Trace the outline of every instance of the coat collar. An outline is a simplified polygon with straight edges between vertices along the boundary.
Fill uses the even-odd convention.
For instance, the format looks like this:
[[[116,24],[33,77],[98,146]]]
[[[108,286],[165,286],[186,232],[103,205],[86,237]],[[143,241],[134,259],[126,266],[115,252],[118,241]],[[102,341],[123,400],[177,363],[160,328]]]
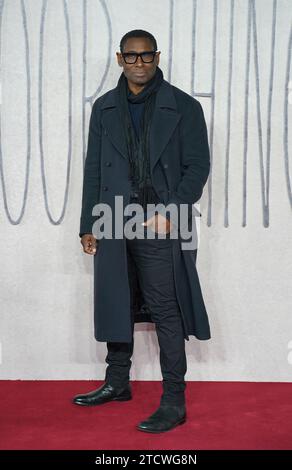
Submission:
[[[156,101],[156,106],[164,108],[164,107],[172,109],[177,110],[177,106],[172,87],[170,83],[163,79],[158,91]],[[117,97],[118,87],[116,87],[108,93],[106,95],[102,105],[101,104],[101,109],[105,109],[114,107],[118,106],[116,104]]]
[[[150,131],[150,168],[152,172],[155,165],[164,149],[171,137],[181,117],[181,113],[178,113],[177,106],[172,85],[164,79],[157,93]],[[121,124],[116,103],[117,97],[117,87],[106,94],[100,109],[103,110],[101,119],[103,127],[105,128],[112,143],[122,156],[127,159],[127,152],[126,141]]]

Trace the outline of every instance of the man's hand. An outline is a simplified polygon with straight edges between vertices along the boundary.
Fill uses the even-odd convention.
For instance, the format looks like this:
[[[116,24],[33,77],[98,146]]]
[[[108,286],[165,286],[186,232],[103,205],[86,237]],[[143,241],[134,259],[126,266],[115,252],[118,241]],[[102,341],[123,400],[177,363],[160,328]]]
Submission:
[[[170,232],[171,231],[173,227],[171,222],[163,216],[160,214],[155,214],[155,215],[142,224],[142,225],[151,227],[151,229],[157,233],[163,233],[165,234]]]
[[[84,234],[81,239],[81,243],[83,247],[83,251],[88,254],[94,254],[96,253],[97,245],[97,241],[95,237],[91,234]]]

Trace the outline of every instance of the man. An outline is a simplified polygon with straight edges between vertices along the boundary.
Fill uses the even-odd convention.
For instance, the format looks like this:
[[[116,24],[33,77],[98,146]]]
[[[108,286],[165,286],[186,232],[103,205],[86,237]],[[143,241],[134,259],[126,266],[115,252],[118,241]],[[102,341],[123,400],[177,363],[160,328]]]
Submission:
[[[90,119],[87,154],[85,163],[80,228],[81,242],[85,253],[94,255],[94,315],[96,340],[107,342],[107,349],[105,383],[96,390],[74,397],[73,403],[85,406],[98,405],[112,400],[125,401],[132,398],[129,376],[134,343],[133,332],[135,322],[147,321],[155,323],[160,351],[163,392],[158,409],[149,418],[136,425],[140,431],[156,433],[168,431],[186,420],[185,390],[186,384],[184,378],[187,368],[185,350],[185,340],[192,334],[202,341],[210,338],[209,324],[196,269],[196,249],[182,250],[182,229],[178,228],[178,238],[170,238],[180,219],[160,210],[153,213],[146,212],[150,204],[171,204],[176,208],[186,205],[189,210],[188,223],[193,220],[192,206],[201,196],[210,170],[210,160],[206,125],[202,108],[197,100],[164,80],[159,64],[160,53],[153,35],[143,30],[134,30],[124,35],[120,43],[120,52],[116,52],[118,65],[123,68],[117,87],[98,98],[94,103]],[[99,214],[92,208],[101,203],[110,207],[116,217],[122,215],[123,228],[129,220],[125,207],[131,203],[136,203],[143,209],[144,238],[131,238],[124,235],[100,238],[96,233]],[[123,196],[123,203],[119,210],[115,207],[117,196]],[[155,237],[146,237],[150,229]]]

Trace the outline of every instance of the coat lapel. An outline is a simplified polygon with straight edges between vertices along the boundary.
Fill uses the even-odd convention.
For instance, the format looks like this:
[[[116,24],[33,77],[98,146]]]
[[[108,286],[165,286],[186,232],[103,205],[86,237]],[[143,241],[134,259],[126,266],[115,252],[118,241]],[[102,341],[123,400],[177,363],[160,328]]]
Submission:
[[[156,101],[150,131],[150,167],[152,172],[159,158],[170,139],[178,123],[181,118],[181,114],[177,112],[177,106],[171,85],[164,79],[157,93]],[[117,94],[117,87],[112,92],[108,93],[101,107],[103,111],[102,116],[102,123],[105,133],[107,133],[113,145],[126,160],[127,158],[127,152],[126,141],[116,104]]]
[[[104,108],[105,110],[102,115],[102,124],[104,128],[104,132],[108,135],[111,141],[114,146],[122,155],[127,160],[127,150],[126,141],[121,122],[117,107],[117,106]]]
[[[151,173],[153,173],[153,170],[160,157],[163,151],[170,139],[181,117],[181,115],[166,108],[164,109],[156,105],[153,115],[150,131],[150,163]]]

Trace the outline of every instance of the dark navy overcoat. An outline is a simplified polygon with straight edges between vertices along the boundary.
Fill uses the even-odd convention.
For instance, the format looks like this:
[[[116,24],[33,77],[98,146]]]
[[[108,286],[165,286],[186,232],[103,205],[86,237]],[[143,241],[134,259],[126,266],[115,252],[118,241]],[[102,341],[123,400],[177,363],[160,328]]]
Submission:
[[[199,101],[168,82],[164,79],[157,93],[150,134],[150,162],[152,183],[163,204],[187,204],[192,208],[194,203],[200,199],[210,171],[210,159],[207,130],[203,110]],[[87,152],[84,169],[82,201],[79,236],[85,233],[94,233],[93,224],[98,218],[92,214],[93,207],[100,202],[110,205],[114,214],[115,195],[123,196],[124,206],[130,202],[130,184],[128,178],[128,165],[126,143],[117,107],[117,87],[97,98],[93,105],[90,119]],[[126,246],[126,236],[121,238],[103,239],[98,241],[98,247],[94,259],[94,315],[95,335],[96,341],[131,342],[131,304],[135,322],[152,322],[151,313],[144,301],[134,266],[129,265]],[[192,335],[201,340],[210,339],[210,327],[196,267],[197,249],[183,250],[180,237],[172,240],[172,249],[175,281],[177,296],[184,324],[185,339]]]

